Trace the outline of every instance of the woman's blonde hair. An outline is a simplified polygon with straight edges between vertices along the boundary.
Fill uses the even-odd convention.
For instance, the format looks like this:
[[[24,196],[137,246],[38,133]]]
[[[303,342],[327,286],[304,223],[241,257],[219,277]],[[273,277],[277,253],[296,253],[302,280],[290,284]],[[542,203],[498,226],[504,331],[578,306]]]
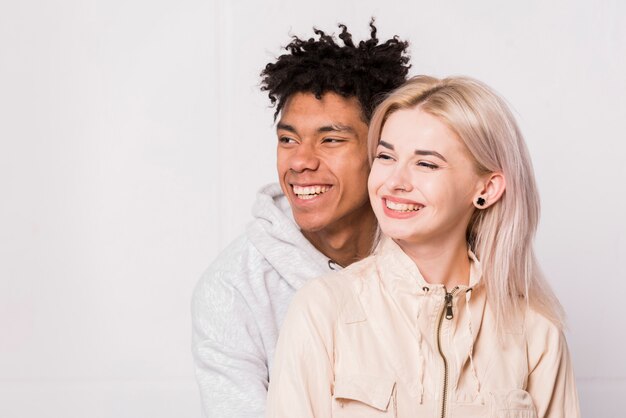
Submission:
[[[528,150],[519,128],[507,104],[491,88],[476,80],[464,77],[454,77],[439,79],[427,76],[416,76],[390,94],[376,109],[369,127],[368,148],[372,159],[378,144],[382,129],[388,117],[397,110],[419,107],[423,111],[437,117],[456,133],[472,155],[479,173],[503,173],[506,183],[506,190],[500,199],[488,208],[475,210],[468,226],[467,243],[481,262],[483,274],[482,282],[486,289],[488,298],[493,307],[501,330],[513,324],[520,310],[527,304],[559,326],[563,325],[563,309],[540,270],[533,249],[533,240],[538,224],[540,209],[538,191]]]

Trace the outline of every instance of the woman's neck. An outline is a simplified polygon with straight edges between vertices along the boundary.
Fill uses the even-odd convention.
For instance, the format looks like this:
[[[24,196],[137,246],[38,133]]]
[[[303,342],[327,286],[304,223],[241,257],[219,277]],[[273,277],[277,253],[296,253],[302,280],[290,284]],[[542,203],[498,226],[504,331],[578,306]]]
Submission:
[[[418,244],[399,240],[396,242],[402,249],[415,263],[426,281],[432,284],[442,284],[449,290],[459,285],[468,285],[470,273],[470,260],[468,256],[467,244],[464,238],[455,242],[441,243]]]

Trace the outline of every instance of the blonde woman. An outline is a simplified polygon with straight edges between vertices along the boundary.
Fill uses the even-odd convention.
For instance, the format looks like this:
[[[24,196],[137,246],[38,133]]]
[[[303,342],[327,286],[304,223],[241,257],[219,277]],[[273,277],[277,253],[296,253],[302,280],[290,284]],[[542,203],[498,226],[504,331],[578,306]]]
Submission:
[[[374,255],[341,271],[309,283],[294,298],[280,335],[270,388],[267,416],[273,418],[339,417],[544,418],[576,418],[580,416],[573,372],[563,332],[563,315],[561,306],[542,275],[534,255],[532,243],[539,217],[539,198],[528,151],[515,120],[504,101],[487,86],[469,78],[437,79],[420,75],[396,90],[377,109],[370,124],[369,143],[373,161],[368,185],[371,203],[384,235]]]

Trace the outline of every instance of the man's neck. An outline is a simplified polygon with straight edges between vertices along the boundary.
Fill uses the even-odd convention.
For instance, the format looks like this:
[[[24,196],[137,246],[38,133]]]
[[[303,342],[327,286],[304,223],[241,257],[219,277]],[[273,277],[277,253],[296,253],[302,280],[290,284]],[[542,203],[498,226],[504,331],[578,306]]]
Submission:
[[[347,266],[368,256],[372,249],[373,241],[377,226],[377,222],[372,210],[369,208],[336,227],[328,228],[318,231],[302,231],[303,235],[322,253],[343,267]]]

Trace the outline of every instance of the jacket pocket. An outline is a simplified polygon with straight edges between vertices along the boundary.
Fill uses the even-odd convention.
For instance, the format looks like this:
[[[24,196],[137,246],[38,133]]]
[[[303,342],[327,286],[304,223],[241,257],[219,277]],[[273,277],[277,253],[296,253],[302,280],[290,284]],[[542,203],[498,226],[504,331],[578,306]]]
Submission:
[[[337,376],[335,381],[332,410],[332,414],[333,418],[361,418],[396,417],[396,398],[395,381],[391,379],[370,376],[358,375],[352,375],[350,376]]]
[[[520,389],[512,390],[494,391],[489,394],[489,418],[537,418],[536,410],[532,399],[529,393]]]

